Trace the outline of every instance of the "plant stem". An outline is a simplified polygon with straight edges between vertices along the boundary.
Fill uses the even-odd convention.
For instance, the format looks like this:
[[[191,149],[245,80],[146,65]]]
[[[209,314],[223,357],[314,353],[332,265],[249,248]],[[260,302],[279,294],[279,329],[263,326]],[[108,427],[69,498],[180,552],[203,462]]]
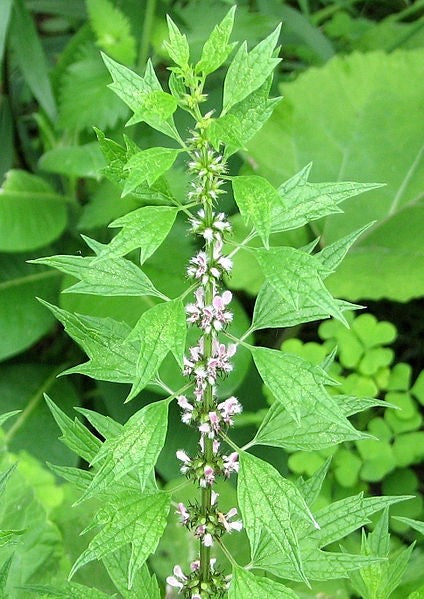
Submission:
[[[205,546],[200,540],[200,569],[202,582],[209,582],[211,573],[210,568],[210,547]],[[211,486],[209,485],[201,490],[201,514],[206,517],[211,508]],[[204,401],[204,409],[206,415],[212,410],[214,402],[213,399],[213,387],[209,382],[205,390]],[[212,356],[212,351],[213,335],[212,332],[204,335],[204,355],[206,363]],[[206,436],[204,448],[205,462],[210,463],[213,457],[213,440]],[[213,283],[209,280],[205,287],[205,304],[208,305],[212,304],[214,292]],[[210,201],[204,203],[205,216],[208,223],[212,221],[212,206]],[[208,262],[212,262],[214,244],[210,243],[207,247]]]
[[[138,64],[137,66],[140,71],[144,68],[148,58],[152,26],[156,8],[156,0],[147,0],[144,18],[143,28],[141,41],[139,51]]]

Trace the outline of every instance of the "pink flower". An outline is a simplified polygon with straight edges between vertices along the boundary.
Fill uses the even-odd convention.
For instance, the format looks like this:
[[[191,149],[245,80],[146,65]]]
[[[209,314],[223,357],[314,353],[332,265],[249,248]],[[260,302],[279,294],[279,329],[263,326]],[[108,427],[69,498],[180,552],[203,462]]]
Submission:
[[[242,412],[242,407],[240,403],[236,397],[232,396],[224,401],[218,404],[218,409],[224,422],[230,425],[233,424],[232,416],[233,416]]]
[[[237,509],[232,507],[226,515],[219,513],[218,517],[219,521],[224,527],[227,532],[230,533],[234,530],[240,532],[243,526],[242,522],[240,520],[232,522],[230,522],[231,518],[237,515]]]
[[[203,545],[207,547],[211,547],[213,544],[213,538],[211,534],[209,533],[207,533],[203,536],[202,541]]]
[[[236,472],[236,474],[239,470],[239,467],[238,456],[237,452],[233,452],[228,456],[222,456],[224,463],[224,473],[226,477],[230,476],[232,472]]]
[[[180,566],[176,565],[173,570],[173,572],[174,576],[168,576],[166,579],[167,584],[171,586],[171,587],[178,588],[180,592],[184,587],[184,583],[186,582],[187,578],[184,574]]]
[[[186,506],[182,503],[178,503],[178,505],[177,509],[175,513],[179,515],[181,519],[182,524],[184,524],[184,525],[188,522],[189,518],[189,513],[186,508]]]

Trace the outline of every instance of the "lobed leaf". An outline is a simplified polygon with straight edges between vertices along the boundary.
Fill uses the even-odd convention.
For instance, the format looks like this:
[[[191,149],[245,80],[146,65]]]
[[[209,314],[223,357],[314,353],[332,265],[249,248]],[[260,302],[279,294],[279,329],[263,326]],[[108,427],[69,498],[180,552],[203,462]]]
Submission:
[[[129,545],[125,545],[116,551],[105,556],[103,560],[108,573],[117,589],[125,599],[160,599],[160,590],[155,576],[150,574],[148,567],[145,563],[137,572],[134,578],[132,589],[128,591],[127,570],[130,559],[131,553]]]
[[[141,391],[157,372],[160,365],[170,350],[181,368],[187,332],[185,311],[181,300],[177,299],[159,304],[143,313],[136,325],[127,338],[127,342],[137,342],[139,346],[135,378],[130,392],[126,401],[129,401]]]
[[[296,482],[296,484],[308,505],[311,506],[317,500],[332,460],[330,456],[306,481],[301,476]]]
[[[297,536],[292,521],[294,514],[308,522],[316,522],[304,500],[295,485],[283,477],[269,464],[255,457],[245,453],[241,453],[237,492],[239,505],[242,513],[244,525],[249,538],[256,565],[260,566],[257,556],[264,530],[273,536],[273,541],[278,544],[297,574],[299,580],[307,581],[303,568]]]
[[[95,33],[98,45],[106,52],[115,59],[127,64],[132,64],[136,56],[136,43],[131,31],[130,23],[126,17],[120,9],[108,0],[87,0],[87,7],[91,26]]]
[[[302,416],[307,413],[312,414],[328,423],[332,422],[340,427],[347,426],[353,433],[354,430],[345,418],[341,410],[334,399],[324,388],[324,384],[331,385],[334,381],[321,368],[310,363],[300,357],[280,351],[259,347],[250,347],[255,364],[264,382],[269,388],[277,400],[287,411],[296,423],[301,424]]]
[[[131,547],[131,553],[128,568],[128,588],[131,589],[138,570],[143,566],[150,554],[154,552],[165,528],[172,498],[168,493],[158,492],[140,495],[132,490],[117,493],[109,498],[98,514],[97,518],[102,528],[89,544],[87,548],[77,560],[71,569],[70,578],[84,565],[95,559],[101,559],[111,553],[118,550],[129,543]]]
[[[195,68],[196,72],[207,75],[218,69],[225,61],[233,49],[234,44],[228,44],[233,27],[236,7],[234,5],[228,12],[219,24],[216,25],[203,47],[200,59]]]
[[[113,382],[132,383],[135,377],[137,357],[137,350],[130,344],[124,342],[131,330],[127,324],[116,321],[111,318],[99,318],[70,313],[44,301],[40,300],[64,326],[66,331],[84,350],[90,358],[88,362],[67,370],[61,374],[80,373],[101,380]]]
[[[36,593],[44,598],[49,597],[57,597],[67,599],[102,599],[114,597],[103,592],[92,587],[76,583],[68,583],[59,587],[37,585],[26,585],[22,588],[30,593]]]
[[[345,200],[370,190],[381,187],[381,184],[356,183],[350,182],[320,183],[309,183],[308,179],[312,164],[312,162],[278,188],[279,200],[273,204],[272,219],[272,232],[291,230],[328,215],[343,212],[337,205]]]
[[[269,249],[269,236],[271,228],[271,209],[276,197],[278,200],[278,193],[266,179],[255,175],[249,176],[237,176],[232,179],[232,184],[235,200],[239,208],[241,214],[246,224],[251,221],[255,229],[261,238],[265,247]]]
[[[181,33],[178,28],[168,14],[167,17],[169,38],[169,42],[165,41],[164,45],[167,50],[170,57],[176,64],[184,68],[188,66],[189,56],[189,47],[186,35]]]
[[[347,322],[339,306],[324,285],[322,279],[328,273],[316,257],[299,250],[289,247],[273,247],[268,250],[260,248],[255,249],[255,255],[267,281],[281,298],[295,309],[298,310],[303,303],[313,306],[332,316],[347,326]]]
[[[100,261],[94,257],[88,257],[65,255],[57,255],[29,261],[32,263],[48,265],[81,280],[79,282],[66,289],[64,293],[78,293],[107,296],[152,296],[163,297],[150,280],[133,262],[120,257],[109,257],[107,261]]]
[[[101,446],[97,454],[91,461],[91,465],[100,465],[90,484],[78,502],[81,502],[98,494],[122,479],[126,475],[135,470],[138,477],[140,488],[143,491],[155,465],[159,454],[163,447],[165,440],[168,424],[168,401],[164,400],[146,406],[134,414],[126,423],[117,434],[108,438]]]
[[[97,259],[98,260],[126,255],[128,253],[140,247],[140,264],[144,263],[156,250],[162,243],[167,236],[173,225],[178,212],[177,208],[162,206],[146,206],[130,212],[112,222],[108,227],[115,228],[121,228],[121,230],[111,241],[108,245],[103,247]]]
[[[165,172],[172,166],[181,150],[159,147],[157,148],[151,148],[139,152],[131,157],[124,168],[128,173],[122,196],[127,195],[140,185],[146,182],[150,186]]]
[[[223,106],[223,115],[229,111],[231,107],[243,100],[262,85],[268,78],[280,61],[280,59],[274,57],[274,51],[280,32],[280,26],[278,26],[272,34],[262,41],[249,53],[247,51],[247,45],[245,41],[240,47],[228,69],[224,83]]]

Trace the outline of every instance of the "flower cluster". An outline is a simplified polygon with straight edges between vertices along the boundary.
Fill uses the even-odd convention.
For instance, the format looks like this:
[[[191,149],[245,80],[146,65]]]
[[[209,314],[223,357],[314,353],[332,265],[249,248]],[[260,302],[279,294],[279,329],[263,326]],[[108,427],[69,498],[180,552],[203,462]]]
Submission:
[[[187,275],[199,282],[194,294],[194,301],[186,306],[187,322],[198,327],[201,334],[196,345],[192,346],[184,360],[183,375],[190,378],[194,383],[192,399],[182,394],[176,399],[182,411],[181,419],[183,423],[197,428],[199,435],[199,452],[192,458],[182,448],[176,452],[177,458],[181,463],[180,471],[202,489],[202,505],[179,503],[176,512],[182,525],[188,528],[200,542],[200,559],[192,563],[190,575],[184,574],[179,565],[175,567],[173,576],[169,576],[166,583],[182,592],[187,599],[203,599],[208,596],[221,597],[228,586],[224,577],[215,571],[215,561],[210,561],[209,575],[205,578],[205,564],[209,563],[209,549],[223,534],[241,531],[243,522],[236,518],[238,512],[235,507],[221,512],[218,503],[218,493],[214,492],[213,486],[218,476],[229,477],[239,469],[238,453],[234,451],[228,455],[221,454],[219,437],[234,423],[234,417],[242,411],[242,406],[236,397],[232,396],[222,401],[217,399],[217,386],[220,377],[228,375],[233,370],[232,359],[238,347],[234,343],[225,344],[218,337],[232,321],[233,315],[229,307],[232,299],[231,292],[220,288],[223,275],[231,272],[232,260],[224,254],[224,235],[232,230],[224,213],[214,211],[213,206],[222,192],[223,181],[220,177],[226,172],[225,162],[222,156],[213,151],[209,145],[205,132],[210,115],[206,115],[204,124],[199,122],[190,142],[192,149],[191,160],[188,165],[190,171],[195,177],[188,197],[203,206],[190,220],[191,231],[203,238],[204,247],[188,262]]]

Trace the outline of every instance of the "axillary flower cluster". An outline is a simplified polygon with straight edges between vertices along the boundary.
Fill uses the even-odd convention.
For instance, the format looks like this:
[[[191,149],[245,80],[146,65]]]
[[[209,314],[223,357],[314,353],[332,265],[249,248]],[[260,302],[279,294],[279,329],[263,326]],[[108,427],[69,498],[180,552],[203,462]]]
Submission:
[[[223,254],[224,235],[232,229],[223,212],[217,212],[215,208],[220,195],[225,192],[221,189],[226,168],[223,156],[213,150],[207,139],[207,130],[212,115],[208,114],[198,121],[189,143],[191,160],[187,166],[194,177],[190,199],[202,206],[196,215],[190,219],[191,231],[203,239],[203,248],[190,260],[186,274],[198,284],[194,292],[194,301],[186,306],[188,324],[198,327],[200,334],[197,344],[190,348],[184,362],[183,374],[193,381],[193,397],[179,396],[178,403],[182,411],[182,421],[186,424],[197,428],[200,434],[198,454],[190,457],[182,448],[176,455],[181,464],[181,472],[198,485],[201,495],[200,502],[187,505],[178,503],[177,513],[182,523],[200,540],[200,554],[198,559],[191,563],[190,572],[184,573],[179,565],[175,566],[173,576],[167,577],[167,583],[190,599],[200,599],[223,596],[228,587],[228,580],[215,566],[215,559],[211,559],[210,550],[223,534],[242,530],[242,522],[237,517],[237,511],[235,507],[224,513],[219,510],[219,496],[213,489],[216,478],[220,476],[227,478],[239,470],[238,453],[221,454],[220,434],[225,432],[233,423],[234,416],[241,412],[242,408],[237,398],[232,396],[222,401],[217,399],[217,386],[220,378],[230,373],[233,367],[231,361],[236,351],[236,344],[224,344],[217,336],[232,321],[233,315],[229,308],[232,297],[231,291],[222,289],[222,276],[231,272],[232,260]]]

